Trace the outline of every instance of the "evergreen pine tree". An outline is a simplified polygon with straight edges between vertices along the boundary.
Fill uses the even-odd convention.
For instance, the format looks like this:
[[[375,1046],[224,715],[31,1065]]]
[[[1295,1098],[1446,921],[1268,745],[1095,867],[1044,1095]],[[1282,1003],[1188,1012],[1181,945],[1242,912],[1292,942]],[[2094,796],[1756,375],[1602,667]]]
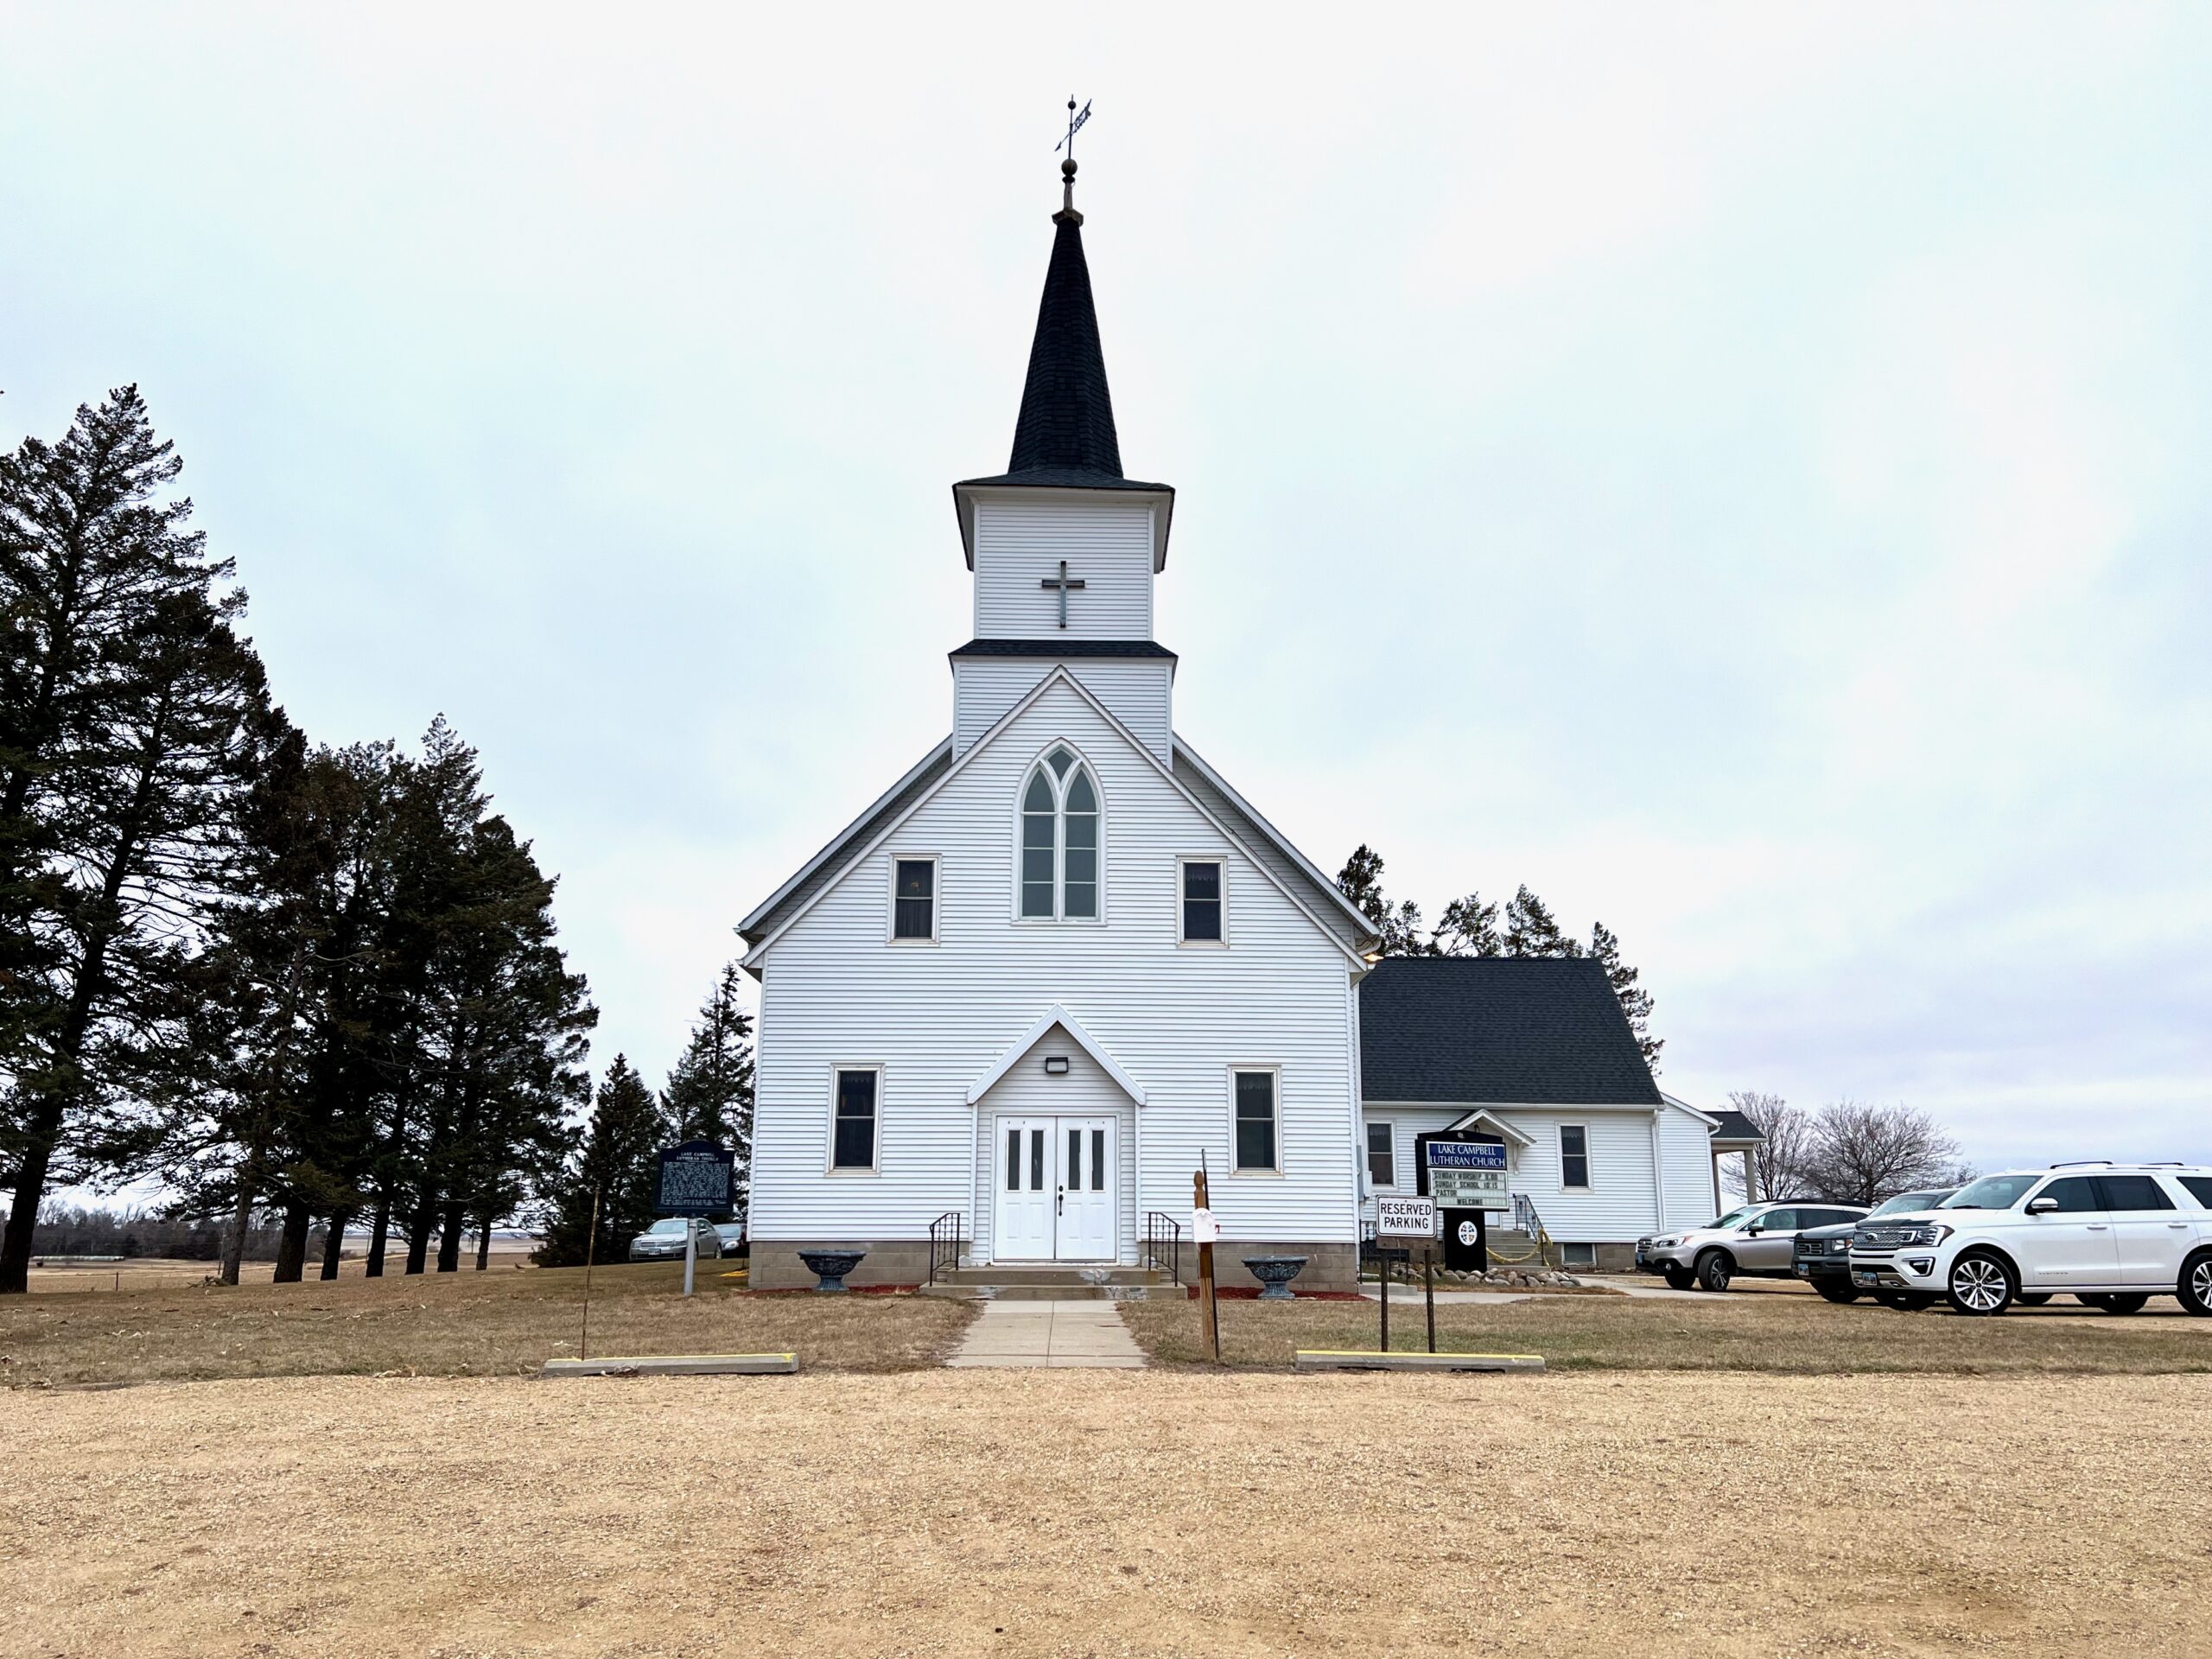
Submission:
[[[741,1216],[749,1188],[754,1078],[751,1017],[739,1006],[740,969],[734,963],[726,965],[701,1012],[684,1053],[671,1071],[664,1098],[677,1141],[706,1140],[729,1148],[734,1154],[733,1183]]]
[[[622,1055],[617,1054],[600,1084],[582,1144],[563,1170],[552,1199],[552,1217],[533,1259],[542,1266],[574,1266],[584,1263],[596,1194],[600,1224],[591,1255],[599,1262],[620,1259],[629,1240],[654,1219],[658,1153],[668,1141],[669,1127],[658,1100]]]
[[[1420,909],[1413,901],[1405,901],[1394,908],[1383,894],[1380,880],[1384,861],[1363,842],[1352,853],[1336,880],[1339,890],[1372,923],[1380,938],[1378,952],[1385,957],[1437,954],[1424,936]]]
[[[260,662],[232,626],[244,595],[216,592],[230,567],[206,557],[201,537],[186,529],[190,501],[156,499],[181,465],[153,433],[142,398],[125,387],[98,409],[80,409],[66,438],[51,447],[30,439],[0,464],[0,617],[4,617],[8,663],[0,672],[0,1045],[11,1085],[0,1109],[0,1164],[12,1188],[7,1228],[0,1238],[0,1294],[26,1290],[32,1230],[47,1185],[104,1171],[134,1095],[129,1081],[178,1016],[175,993],[225,852],[226,825],[267,700]]]
[[[1506,908],[1502,954],[1512,957],[1573,957],[1582,954],[1578,942],[1563,933],[1547,906],[1524,883]]]
[[[1649,1018],[1654,1001],[1649,993],[1639,987],[1640,971],[1622,961],[1618,937],[1601,923],[1594,924],[1589,954],[1600,963],[1636,1037],[1647,1065],[1656,1076],[1663,1040],[1649,1036]]]
[[[1447,905],[1430,940],[1433,954],[1453,957],[1497,957],[1504,952],[1497,926],[1498,906],[1493,902],[1483,902],[1478,893],[1471,892]]]

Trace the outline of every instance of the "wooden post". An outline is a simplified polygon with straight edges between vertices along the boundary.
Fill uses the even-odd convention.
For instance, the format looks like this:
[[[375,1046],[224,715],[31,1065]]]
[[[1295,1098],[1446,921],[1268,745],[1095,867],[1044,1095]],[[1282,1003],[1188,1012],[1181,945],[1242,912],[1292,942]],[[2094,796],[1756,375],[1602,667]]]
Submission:
[[[1380,1351],[1388,1352],[1390,1348],[1389,1325],[1389,1290],[1390,1263],[1378,1229],[1376,1255],[1378,1265],[1380,1286]]]
[[[1214,1247],[1211,1238],[1202,1238],[1198,1244],[1199,1286],[1204,1345],[1207,1360],[1217,1364],[1221,1361],[1214,1269]],[[1210,1211],[1207,1174],[1203,1167],[1194,1173],[1194,1204],[1198,1211]]]
[[[1431,1354],[1436,1353],[1433,1272],[1434,1259],[1434,1249],[1433,1243],[1424,1252],[1424,1291],[1425,1294],[1427,1351]]]

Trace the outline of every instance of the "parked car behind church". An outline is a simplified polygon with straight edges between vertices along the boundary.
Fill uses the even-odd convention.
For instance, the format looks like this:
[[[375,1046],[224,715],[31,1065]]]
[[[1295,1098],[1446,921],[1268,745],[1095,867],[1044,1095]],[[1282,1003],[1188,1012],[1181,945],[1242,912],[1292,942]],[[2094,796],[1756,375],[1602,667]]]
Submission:
[[[1637,1241],[1634,1262],[1638,1270],[1663,1274],[1671,1287],[1723,1292],[1736,1276],[1791,1277],[1793,1243],[1799,1230],[1856,1221],[1866,1213],[1863,1206],[1799,1200],[1755,1204],[1739,1207],[1701,1228]]]
[[[631,1238],[627,1255],[632,1262],[681,1258],[685,1253],[687,1230],[696,1229],[696,1255],[700,1259],[717,1258],[723,1253],[715,1227],[705,1221],[667,1217],[656,1222],[645,1231]]]
[[[1850,1255],[1858,1222],[1847,1223],[1798,1231],[1793,1248],[1793,1270],[1797,1277],[1808,1281],[1826,1300],[1850,1304],[1866,1293],[1854,1283]],[[1868,1213],[1866,1219],[1934,1209],[1949,1197],[1955,1188],[1904,1192],[1888,1199]],[[1886,1306],[1907,1308],[1930,1304],[1933,1295],[1917,1304],[1907,1299],[1905,1292],[1872,1292]]]

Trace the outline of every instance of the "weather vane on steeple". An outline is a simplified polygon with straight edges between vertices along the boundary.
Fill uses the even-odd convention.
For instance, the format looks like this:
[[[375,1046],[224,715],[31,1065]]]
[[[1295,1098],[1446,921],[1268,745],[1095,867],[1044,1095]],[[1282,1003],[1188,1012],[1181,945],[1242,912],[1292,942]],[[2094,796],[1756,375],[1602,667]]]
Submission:
[[[1082,217],[1074,208],[1072,200],[1072,186],[1077,166],[1072,154],[1073,141],[1077,133],[1090,117],[1090,100],[1085,100],[1078,114],[1075,99],[1071,94],[1067,105],[1070,115],[1066,134],[1059,144],[1056,144],[1056,152],[1065,149],[1066,154],[1061,164],[1064,183],[1064,200],[1061,213],[1053,216],[1056,221],[1064,219],[1079,226],[1083,221]]]
[[[1066,135],[1059,144],[1056,144],[1056,153],[1062,149],[1066,149],[1068,161],[1073,161],[1072,148],[1073,139],[1077,132],[1089,120],[1090,114],[1090,102],[1087,99],[1077,114],[1076,101],[1071,94],[1067,105],[1070,116]]]

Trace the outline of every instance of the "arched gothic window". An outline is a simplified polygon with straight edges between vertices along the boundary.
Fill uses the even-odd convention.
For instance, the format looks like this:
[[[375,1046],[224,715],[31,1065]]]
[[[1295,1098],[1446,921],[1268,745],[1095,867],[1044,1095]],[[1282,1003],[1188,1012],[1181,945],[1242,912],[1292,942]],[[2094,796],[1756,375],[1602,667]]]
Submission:
[[[1021,818],[1020,915],[1027,919],[1093,919],[1098,915],[1099,804],[1096,789],[1085,767],[1065,746],[1058,746],[1033,772],[1023,792]]]

